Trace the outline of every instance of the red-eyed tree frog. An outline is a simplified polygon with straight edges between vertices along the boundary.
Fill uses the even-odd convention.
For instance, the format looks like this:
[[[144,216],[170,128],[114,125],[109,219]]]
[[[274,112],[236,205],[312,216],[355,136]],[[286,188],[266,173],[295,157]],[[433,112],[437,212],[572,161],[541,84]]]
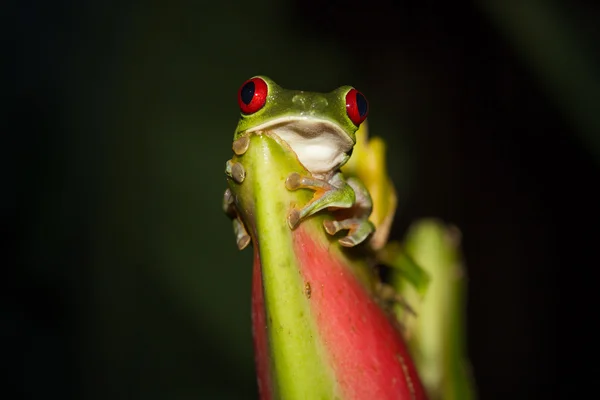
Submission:
[[[375,230],[375,226],[369,219],[373,205],[369,192],[357,176],[346,176],[339,170],[351,157],[356,141],[356,132],[368,115],[368,103],[364,95],[352,87],[343,86],[328,93],[319,93],[284,89],[266,76],[256,76],[245,82],[239,90],[238,99],[241,116],[234,134],[233,150],[238,155],[244,154],[249,145],[249,135],[256,134],[275,135],[284,141],[296,155],[301,164],[311,173],[305,176],[296,173],[289,174],[285,183],[288,190],[309,189],[315,191],[312,200],[302,207],[292,206],[289,211],[287,221],[290,229],[294,229],[305,219],[322,210],[344,210],[344,218],[324,221],[324,229],[331,235],[347,229],[347,235],[338,240],[342,246],[352,247],[365,241]],[[250,241],[250,236],[235,210],[230,191],[226,190],[223,209],[232,217],[238,246],[242,250]],[[239,183],[244,180],[245,172],[242,165],[229,160],[226,165],[226,174]]]

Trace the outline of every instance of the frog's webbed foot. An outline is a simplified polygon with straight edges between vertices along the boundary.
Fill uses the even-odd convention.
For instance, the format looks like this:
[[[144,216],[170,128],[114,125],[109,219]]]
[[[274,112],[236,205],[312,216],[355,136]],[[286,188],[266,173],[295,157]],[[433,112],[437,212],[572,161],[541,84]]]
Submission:
[[[335,174],[329,182],[323,180],[301,175],[297,173],[291,173],[286,180],[286,186],[288,190],[297,190],[302,188],[314,190],[314,195],[310,202],[301,209],[292,208],[288,215],[288,224],[292,230],[306,218],[324,209],[355,209],[347,219],[324,222],[325,230],[332,236],[341,230],[349,230],[348,235],[339,240],[340,244],[346,247],[352,247],[364,241],[374,230],[374,226],[368,219],[372,206],[369,194],[359,182],[352,179],[346,181],[341,173]]]
[[[234,233],[236,237],[236,242],[239,250],[243,250],[246,246],[247,247],[251,240],[251,238],[246,229],[245,226],[238,213],[235,206],[233,196],[230,189],[226,189],[224,194],[223,205],[223,211],[232,219],[233,223],[233,227]]]
[[[339,231],[347,229],[349,231],[347,235],[339,240],[340,244],[345,247],[352,247],[364,241],[374,230],[374,226],[368,219],[360,218],[349,218],[341,221],[333,220],[324,221],[323,225],[327,233],[334,236]]]
[[[291,229],[295,229],[299,223],[308,217],[326,208],[351,208],[355,201],[355,195],[351,188],[339,179],[328,182],[323,180],[301,175],[297,173],[292,173],[287,178],[285,183],[287,190],[309,189],[315,192],[310,202],[300,209],[292,208],[288,215],[288,223]]]

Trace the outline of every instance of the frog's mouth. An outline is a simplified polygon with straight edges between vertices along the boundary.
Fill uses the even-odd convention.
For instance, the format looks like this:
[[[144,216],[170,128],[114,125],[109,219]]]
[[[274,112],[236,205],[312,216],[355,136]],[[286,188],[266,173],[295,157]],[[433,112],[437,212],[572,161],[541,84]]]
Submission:
[[[308,171],[317,176],[328,176],[348,159],[348,154],[354,146],[354,142],[348,133],[338,125],[328,120],[303,117],[283,117],[265,123],[247,130],[247,133],[258,133],[275,135],[287,143],[297,156],[299,160]]]

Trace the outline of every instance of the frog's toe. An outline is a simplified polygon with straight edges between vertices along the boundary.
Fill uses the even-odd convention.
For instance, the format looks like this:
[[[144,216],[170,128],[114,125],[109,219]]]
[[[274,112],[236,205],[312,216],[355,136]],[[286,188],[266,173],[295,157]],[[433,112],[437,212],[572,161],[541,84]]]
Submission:
[[[370,234],[374,232],[374,226],[368,219],[353,218],[340,221],[332,220],[324,221],[324,228],[328,234],[333,235],[342,230],[348,229],[348,235],[338,240],[340,244],[345,247],[353,247],[365,241]]]
[[[295,208],[291,208],[288,214],[287,219],[290,229],[295,229],[296,227],[299,223],[301,219],[301,214],[299,210]]]
[[[228,187],[225,191],[223,199],[222,206],[223,212],[231,218],[235,218],[236,214],[234,202],[234,197],[230,189]]]
[[[308,176],[302,175],[296,172],[293,172],[286,178],[285,185],[288,190],[292,191],[297,190],[302,188],[314,190],[318,190],[329,191],[334,189],[328,182]]]
[[[329,235],[335,235],[338,231],[342,229],[341,227],[340,229],[340,222],[335,220],[326,220],[322,223],[326,231]]]
[[[251,240],[251,237],[248,235],[241,235],[243,236],[238,236],[237,241],[237,243],[236,241],[239,250],[242,250],[247,247]]]
[[[225,172],[227,176],[233,179],[236,183],[241,184],[244,180],[246,175],[246,171],[241,163],[232,161],[231,159],[226,162],[226,167]]]
[[[346,184],[338,178],[334,181],[339,183],[339,186],[335,186],[326,181],[294,172],[289,175],[286,180],[285,185],[288,190],[292,191],[300,189],[309,189],[314,191],[312,199],[304,207],[300,208],[292,207],[287,216],[288,224],[292,230],[302,221],[318,212],[327,208],[350,208],[354,205],[356,198],[352,187]]]
[[[371,229],[357,229],[356,231],[340,239],[339,242],[342,246],[347,247],[353,247],[365,241],[372,231]]]
[[[236,243],[239,249],[239,250],[243,250],[246,246],[247,247],[251,240],[251,238],[246,229],[243,222],[239,218],[235,218],[233,221],[233,225],[234,233],[236,237]]]
[[[243,155],[247,150],[248,150],[250,141],[248,136],[243,136],[233,142],[232,148],[235,154],[239,156]]]
[[[301,182],[302,184],[302,176],[295,172],[290,174],[287,178],[285,182],[286,188],[289,190],[296,190],[302,187]]]

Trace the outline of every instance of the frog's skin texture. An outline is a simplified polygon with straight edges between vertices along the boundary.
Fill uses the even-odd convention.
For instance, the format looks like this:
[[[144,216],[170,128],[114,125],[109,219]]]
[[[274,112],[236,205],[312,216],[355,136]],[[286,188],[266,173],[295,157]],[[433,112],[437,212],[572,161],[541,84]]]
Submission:
[[[341,231],[347,231],[347,235],[339,239],[341,246],[352,247],[364,242],[374,232],[375,227],[369,219],[373,206],[369,192],[357,176],[346,178],[339,170],[349,160],[356,141],[356,132],[367,116],[368,105],[363,95],[350,86],[343,86],[328,93],[318,93],[284,89],[265,76],[256,76],[243,84],[238,94],[241,116],[234,134],[233,150],[236,155],[243,155],[248,149],[250,135],[265,135],[276,136],[295,153],[299,161],[310,174],[291,173],[285,181],[286,188],[291,191],[308,189],[314,192],[312,199],[305,205],[290,205],[287,222],[290,229],[294,229],[305,219],[322,210],[334,211],[334,219],[323,222],[327,233],[334,235]],[[228,189],[224,195],[223,209],[232,219],[238,247],[243,250],[250,242],[250,236],[235,209],[231,193]],[[245,178],[245,171],[242,165],[229,160],[226,164],[226,175],[241,184]]]

